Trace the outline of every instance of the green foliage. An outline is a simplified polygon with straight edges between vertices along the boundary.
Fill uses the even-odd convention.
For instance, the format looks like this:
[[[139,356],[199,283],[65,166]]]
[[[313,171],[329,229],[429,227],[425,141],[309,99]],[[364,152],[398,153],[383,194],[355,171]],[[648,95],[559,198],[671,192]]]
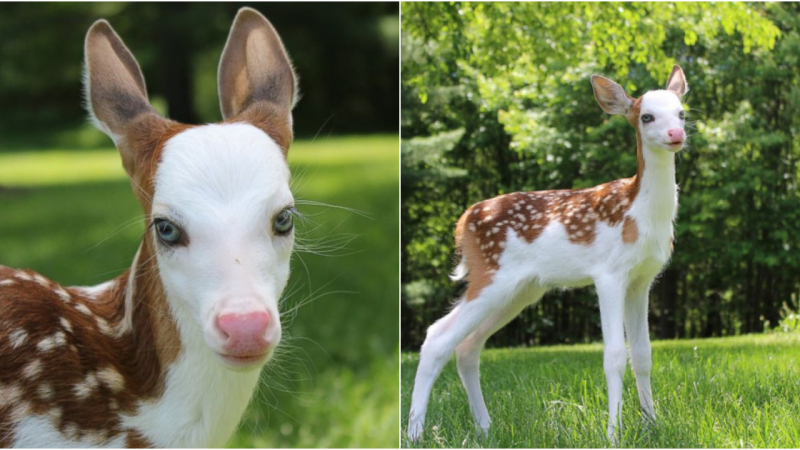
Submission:
[[[398,172],[396,135],[324,139],[296,142],[288,156],[294,174],[293,191],[304,219],[297,221],[297,249],[292,262],[292,275],[281,308],[285,335],[273,361],[262,372],[262,383],[230,445],[237,447],[391,447],[397,445],[398,404],[398,309],[397,298]],[[106,148],[89,151],[34,149],[0,155],[0,264],[36,270],[59,282],[69,285],[94,285],[110,279],[129,267],[143,231],[142,213],[122,169],[117,150]],[[313,205],[310,201],[357,209],[358,213],[339,208]]]
[[[445,276],[453,266],[453,227],[461,212],[474,202],[512,191],[587,187],[634,174],[636,165],[634,132],[624,118],[605,115],[594,100],[589,79],[592,72],[611,76],[637,97],[649,89],[662,88],[672,65],[679,62],[687,75],[690,92],[684,100],[689,111],[690,147],[678,156],[678,180],[681,192],[675,256],[653,291],[651,315],[654,331],[662,338],[728,335],[762,330],[764,321],[776,323],[782,302],[793,302],[799,289],[797,248],[800,243],[800,195],[797,184],[800,153],[800,77],[797,70],[800,47],[800,8],[795,4],[683,3],[411,3],[402,5],[402,138],[405,146],[428,138],[434,142],[459,130],[459,140],[417,159],[413,170],[402,169],[402,283],[426,283],[424,303],[418,295],[413,305],[403,298],[403,347],[409,349],[420,345],[426,327],[442,314],[459,291]],[[489,341],[495,345],[546,342],[582,342],[600,339],[596,299],[591,290],[552,293]],[[465,177],[425,176],[441,170],[463,169]]]
[[[624,375],[622,448],[797,448],[800,444],[800,402],[799,333],[781,334],[654,342],[652,384],[657,420],[653,423],[642,420],[633,372],[629,368]],[[426,420],[426,430],[420,443],[412,444],[403,436],[403,447],[437,448],[610,448],[606,433],[608,416],[605,379],[601,344],[582,345],[485,350],[481,366],[483,391],[492,422],[488,437],[482,438],[476,431],[463,387],[453,363],[445,367],[431,397]],[[402,416],[407,418],[418,354],[404,353],[402,357]]]
[[[105,18],[111,23],[137,58],[147,81],[150,98],[166,104],[170,118],[193,123],[214,122],[220,118],[216,76],[219,59],[235,14],[243,3],[141,3],[131,2],[49,3],[29,4],[6,2],[0,4],[0,142],[0,149],[22,129],[70,128],[86,120],[81,103],[81,81],[84,35],[94,20]],[[319,134],[396,132],[398,103],[398,4],[390,2],[305,4],[277,3],[248,5],[263,12],[278,30],[297,71],[302,99],[293,112],[296,135],[309,138]]]

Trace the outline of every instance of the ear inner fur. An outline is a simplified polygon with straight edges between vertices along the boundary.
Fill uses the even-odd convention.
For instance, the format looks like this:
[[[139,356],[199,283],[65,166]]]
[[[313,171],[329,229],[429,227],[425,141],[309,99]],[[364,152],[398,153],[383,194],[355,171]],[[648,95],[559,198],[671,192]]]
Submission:
[[[686,82],[684,73],[679,65],[675,65],[673,68],[666,85],[666,90],[670,91],[676,94],[680,98],[688,92],[688,86]]]
[[[229,119],[238,115],[251,106],[262,101],[272,103],[288,115],[293,106],[295,94],[295,76],[280,38],[268,20],[254,9],[242,8],[237,15],[221,58],[218,73],[219,93],[223,117]]]

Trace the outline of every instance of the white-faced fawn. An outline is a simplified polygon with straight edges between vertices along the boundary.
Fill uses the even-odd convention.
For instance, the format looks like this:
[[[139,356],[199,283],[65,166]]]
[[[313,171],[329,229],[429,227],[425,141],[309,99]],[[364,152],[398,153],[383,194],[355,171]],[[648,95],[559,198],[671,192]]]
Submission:
[[[455,350],[458,372],[465,388],[476,424],[485,433],[489,430],[490,420],[479,383],[479,359],[481,350],[488,338],[551,289],[580,287],[594,284],[598,295],[604,344],[604,367],[608,390],[608,435],[613,442],[615,430],[621,425],[622,384],[626,361],[625,334],[630,345],[631,361],[637,384],[641,408],[647,417],[655,418],[650,384],[651,352],[647,319],[649,290],[653,281],[668,261],[672,253],[673,223],[678,207],[674,157],[685,143],[683,96],[688,90],[682,69],[676,64],[668,80],[666,90],[653,90],[636,99],[629,96],[619,84],[595,74],[591,80],[596,99],[605,112],[625,116],[636,131],[638,168],[635,176],[606,183],[589,189],[518,192],[500,196],[474,204],[458,220],[454,237],[461,260],[453,276],[456,280],[465,278],[468,283],[466,292],[450,312],[430,327],[421,351],[413,392],[407,432],[410,439],[417,440],[421,436],[431,390],[443,367]]]
[[[136,60],[107,22],[100,19],[88,31],[85,42],[85,91],[93,122],[114,141],[146,218],[147,229],[129,270],[112,281],[92,288],[62,287],[36,272],[0,267],[0,447],[192,447],[222,447],[234,431],[258,383],[261,367],[269,360],[281,338],[278,303],[288,279],[293,241],[293,204],[286,155],[293,138],[291,112],[296,96],[295,76],[279,36],[269,22],[255,10],[243,8],[235,18],[219,65],[218,84],[224,123],[195,126],[184,125],[161,117],[149,104],[144,78]]]

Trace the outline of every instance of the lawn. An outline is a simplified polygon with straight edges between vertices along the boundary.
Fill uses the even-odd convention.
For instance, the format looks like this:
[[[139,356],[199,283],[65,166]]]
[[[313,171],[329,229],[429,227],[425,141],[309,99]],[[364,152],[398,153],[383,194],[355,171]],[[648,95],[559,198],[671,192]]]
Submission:
[[[293,172],[293,190],[304,218],[298,225],[298,249],[292,261],[293,272],[282,308],[285,336],[278,355],[262,373],[262,384],[230,446],[241,447],[396,447],[398,443],[398,312],[398,140],[396,136],[367,136],[318,139],[314,142],[298,141],[288,153]],[[129,266],[143,230],[140,210],[122,170],[116,150],[109,148],[74,150],[68,145],[49,148],[19,146],[23,150],[0,149],[0,264],[34,269],[66,285],[91,285],[112,278]],[[343,207],[318,206],[315,201]]]
[[[654,425],[641,420],[633,374],[628,367],[625,378],[622,446],[638,448],[670,448],[749,447],[800,448],[800,333],[783,333],[711,339],[654,342],[652,383],[658,419]],[[582,345],[490,350],[484,351],[481,365],[482,385],[492,424],[488,437],[482,438],[474,430],[465,392],[457,375],[454,362],[448,363],[434,388],[428,411],[424,439],[419,445],[410,443],[405,436],[411,391],[418,358],[418,354],[402,354],[402,384],[403,446],[440,448],[445,447],[595,448],[610,446],[606,436],[607,402],[601,344]]]

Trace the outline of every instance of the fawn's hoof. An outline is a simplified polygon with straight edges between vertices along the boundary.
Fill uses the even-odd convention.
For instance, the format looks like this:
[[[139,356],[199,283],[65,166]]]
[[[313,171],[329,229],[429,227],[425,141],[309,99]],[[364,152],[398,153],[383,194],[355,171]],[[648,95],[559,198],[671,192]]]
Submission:
[[[419,441],[422,435],[423,429],[423,424],[420,422],[414,421],[409,423],[407,431],[407,435],[409,439],[413,442]]]

